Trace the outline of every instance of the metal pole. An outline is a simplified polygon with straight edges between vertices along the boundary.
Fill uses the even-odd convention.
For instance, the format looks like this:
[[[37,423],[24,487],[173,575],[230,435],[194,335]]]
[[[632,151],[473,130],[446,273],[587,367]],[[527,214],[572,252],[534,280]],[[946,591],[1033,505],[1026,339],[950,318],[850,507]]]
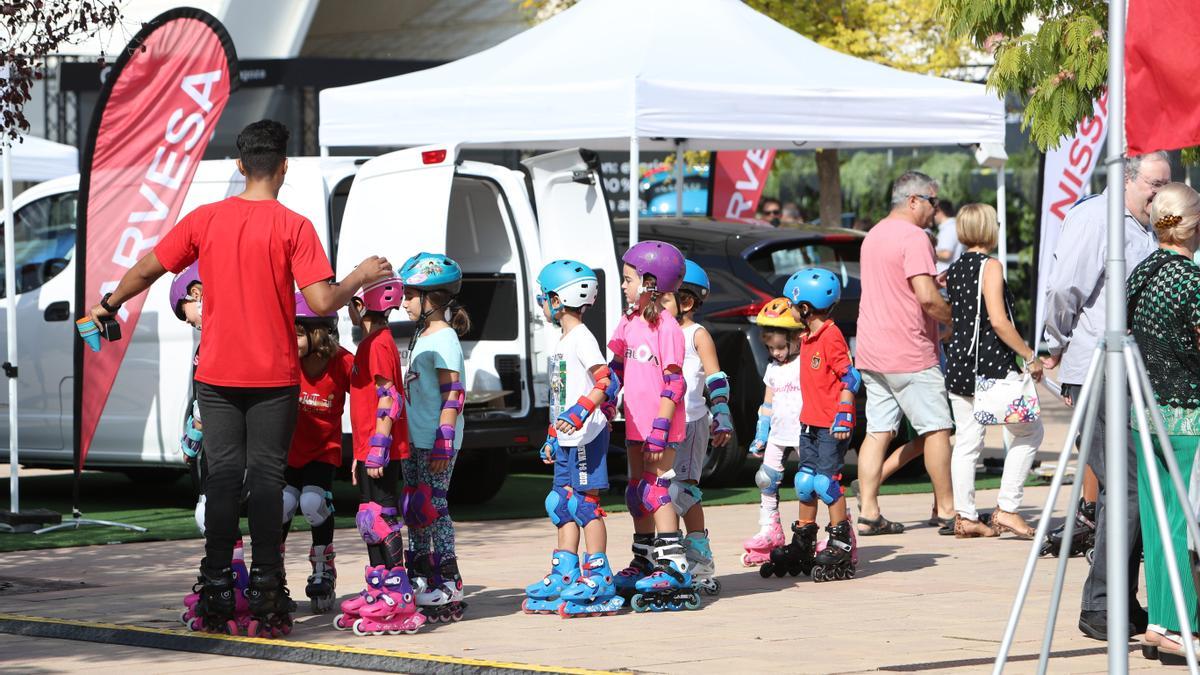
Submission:
[[[998,250],[998,256],[1001,263],[1003,276],[1007,279],[1007,228],[1006,205],[1006,177],[1005,166],[1003,162],[997,171],[997,183],[996,208],[999,227]]]
[[[1128,641],[1123,629],[1128,623],[1128,603],[1127,498],[1128,381],[1122,349],[1126,328],[1126,263],[1125,258],[1123,153],[1125,148],[1124,103],[1125,0],[1110,0],[1109,7],[1108,89],[1110,97],[1110,129],[1107,140],[1107,192],[1108,198],[1106,284],[1106,432],[1106,496],[1107,582],[1108,670],[1110,674],[1122,675],[1128,671]]]
[[[16,289],[15,260],[15,243],[13,203],[13,182],[11,153],[12,141],[6,135],[3,146],[4,249],[7,348],[7,361],[15,367],[17,362]],[[19,496],[19,457],[18,390],[16,377],[8,377],[9,415],[10,512],[20,513]]]
[[[682,218],[684,215],[683,207],[684,199],[684,175],[685,171],[684,158],[684,139],[677,139],[675,144],[676,156],[676,160],[674,169],[675,179],[675,199],[676,203],[675,216]]]
[[[631,247],[639,241],[638,233],[639,223],[640,200],[639,141],[637,136],[630,136],[629,165],[629,243]]]

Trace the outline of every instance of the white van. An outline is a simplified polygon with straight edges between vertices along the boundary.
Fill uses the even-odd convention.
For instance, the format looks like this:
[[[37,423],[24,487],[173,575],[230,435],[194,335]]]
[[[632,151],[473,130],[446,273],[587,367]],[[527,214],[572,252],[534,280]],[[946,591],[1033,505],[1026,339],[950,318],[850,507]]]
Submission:
[[[312,221],[340,276],[368,255],[384,254],[397,266],[418,251],[444,252],[461,263],[465,276],[460,298],[475,324],[463,341],[468,394],[465,450],[456,469],[455,496],[478,502],[489,498],[503,484],[508,449],[540,446],[547,423],[547,358],[556,338],[533,301],[536,274],[547,261],[571,257],[593,267],[602,281],[600,297],[586,321],[602,344],[620,317],[619,270],[598,164],[592,154],[569,149],[525,160],[521,172],[486,163],[458,161],[454,144],[399,151],[368,160],[352,158],[292,158],[279,201]],[[72,364],[75,267],[72,262],[78,176],[40,183],[14,199],[17,269],[21,463],[28,466],[70,466],[72,459]],[[121,369],[87,457],[87,468],[119,470],[157,480],[184,466],[178,440],[190,393],[191,356],[200,337],[168,310],[168,277],[153,286]],[[231,159],[201,162],[181,213],[240,192],[242,181]],[[413,326],[394,313],[392,331],[402,352],[407,349]],[[0,461],[7,461],[7,415],[0,414]],[[342,341],[352,350],[358,337],[343,312]],[[0,404],[7,408],[7,387],[0,387]],[[0,330],[0,353],[4,353],[6,338]]]

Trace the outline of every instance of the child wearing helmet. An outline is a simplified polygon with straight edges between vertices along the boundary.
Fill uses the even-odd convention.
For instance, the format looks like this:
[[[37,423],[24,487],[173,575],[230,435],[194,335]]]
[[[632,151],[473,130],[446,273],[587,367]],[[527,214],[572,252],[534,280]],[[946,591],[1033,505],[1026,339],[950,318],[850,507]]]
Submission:
[[[334,476],[341,463],[342,445],[341,419],[350,385],[354,356],[338,344],[337,314],[320,315],[312,310],[301,293],[297,291],[295,317],[296,336],[301,368],[298,415],[284,473],[283,514],[285,521],[283,536],[285,541],[293,519],[298,511],[311,527],[311,545],[309,558],[312,568],[305,590],[313,615],[328,612],[333,606],[336,584],[335,551],[333,546],[334,518],[332,491]]]
[[[683,333],[674,317],[663,308],[662,295],[678,291],[684,275],[684,257],[673,245],[657,241],[645,241],[634,245],[623,255],[622,287],[628,307],[608,344],[615,357],[610,367],[624,381],[624,409],[629,476],[625,499],[635,523],[632,563],[618,574],[615,585],[623,593],[632,593],[631,603],[635,611],[697,609],[701,600],[693,587],[679,528],[679,516],[671,505],[670,487],[676,450],[686,435],[686,417],[683,403],[686,387],[681,370],[685,353]]]
[[[693,318],[708,295],[711,287],[707,273],[693,261],[685,259],[685,273],[678,292],[663,295],[663,304],[679,322],[684,336],[685,352],[682,368],[686,389],[684,405],[686,424],[685,438],[676,453],[673,468],[675,474],[670,487],[671,503],[683,520],[687,533],[683,543],[694,585],[706,593],[714,595],[720,591],[720,582],[714,578],[715,566],[704,518],[699,482],[710,442],[718,448],[728,444],[732,431],[729,403],[729,378],[720,368],[714,341],[706,329]]]
[[[769,552],[785,544],[778,506],[778,492],[784,476],[784,461],[789,449],[799,447],[800,424],[799,419],[802,405],[799,352],[801,335],[806,327],[792,316],[790,302],[785,298],[775,298],[762,307],[756,318],[762,341],[771,359],[763,373],[764,397],[759,409],[754,439],[750,442],[749,453],[764,460],[755,475],[755,483],[760,489],[759,531],[744,542],[743,564],[747,566],[766,565],[773,569]]]
[[[421,252],[408,259],[399,272],[405,285],[403,308],[417,326],[409,346],[405,386],[408,393],[411,455],[404,463],[405,497],[404,517],[410,528],[410,564],[419,607],[434,622],[461,620],[464,608],[462,578],[457,565],[454,526],[448,512],[447,494],[456,456],[462,445],[465,365],[459,338],[470,330],[470,318],[456,300],[464,277],[458,263],[445,255]]]
[[[818,268],[805,268],[794,273],[785,284],[784,292],[790,303],[792,316],[806,326],[807,332],[801,339],[799,362],[803,404],[800,416],[800,468],[795,479],[796,494],[800,500],[798,526],[805,531],[803,550],[797,551],[801,564],[816,582],[852,578],[855,572],[856,554],[853,532],[840,479],[855,420],[855,395],[861,386],[861,377],[853,365],[847,343],[842,333],[830,318],[830,311],[840,298],[842,282],[832,271]],[[828,507],[830,522],[824,549],[816,553],[808,544],[815,542],[818,499]]]
[[[552,570],[541,580],[527,587],[523,609],[528,613],[558,612],[562,617],[616,614],[625,600],[617,595],[606,550],[607,539],[599,493],[608,488],[607,458],[609,442],[609,421],[603,409],[615,404],[620,382],[611,372],[595,337],[583,322],[583,314],[595,302],[599,288],[598,278],[590,267],[572,260],[555,260],[544,267],[536,279],[540,290],[536,300],[547,322],[561,329],[561,337],[549,358],[551,422],[541,451],[543,462],[554,465],[553,485],[545,500],[546,512],[557,529],[557,547],[552,557]],[[581,530],[586,543],[582,559],[578,552]]]
[[[403,461],[410,453],[405,399],[399,389],[402,379],[401,357],[389,329],[388,318],[391,311],[401,307],[404,289],[400,279],[391,276],[367,285],[351,301],[351,320],[362,328],[363,338],[354,357],[350,382],[350,414],[353,437],[352,481],[360,488],[360,502],[355,520],[358,531],[367,548],[366,587],[358,595],[341,602],[341,612],[333,621],[338,630],[354,629],[356,634],[381,633],[375,623],[390,622],[398,630],[416,630],[426,621],[417,612],[403,554],[401,502],[398,486]]]

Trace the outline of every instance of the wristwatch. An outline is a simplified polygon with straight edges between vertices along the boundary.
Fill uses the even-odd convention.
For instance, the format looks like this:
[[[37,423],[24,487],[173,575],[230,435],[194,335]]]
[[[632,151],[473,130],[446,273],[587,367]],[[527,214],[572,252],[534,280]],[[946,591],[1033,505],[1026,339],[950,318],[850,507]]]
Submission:
[[[111,292],[102,296],[99,303],[103,309],[111,314],[117,313],[122,305],[112,306],[108,304],[108,299],[112,296]]]

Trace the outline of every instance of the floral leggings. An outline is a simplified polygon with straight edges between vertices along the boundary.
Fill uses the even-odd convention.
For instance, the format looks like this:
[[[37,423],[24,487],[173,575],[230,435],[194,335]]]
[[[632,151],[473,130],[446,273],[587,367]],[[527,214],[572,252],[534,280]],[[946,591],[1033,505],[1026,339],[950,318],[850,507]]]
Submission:
[[[455,557],[455,536],[453,523],[447,511],[448,505],[446,495],[452,475],[456,453],[445,471],[435,474],[430,468],[431,449],[413,448],[410,457],[402,460],[405,487],[414,488],[422,484],[428,485],[435,493],[431,500],[434,507],[440,514],[430,526],[423,528],[410,528],[410,549],[418,554],[436,553],[442,559]]]

